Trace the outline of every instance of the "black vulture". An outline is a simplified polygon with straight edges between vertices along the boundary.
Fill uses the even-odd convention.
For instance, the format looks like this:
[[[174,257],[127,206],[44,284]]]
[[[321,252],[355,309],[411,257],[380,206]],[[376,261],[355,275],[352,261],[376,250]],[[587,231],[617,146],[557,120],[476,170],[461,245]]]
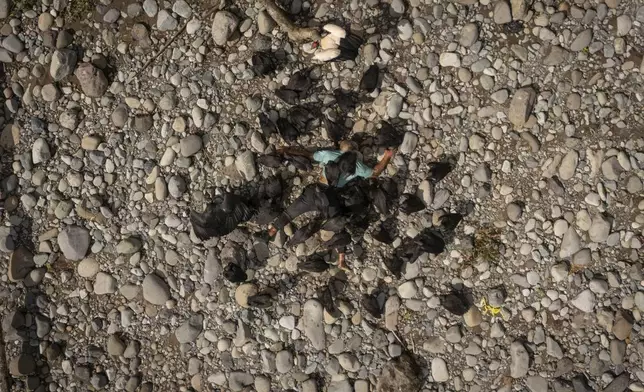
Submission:
[[[204,213],[198,213],[191,210],[191,221],[195,235],[200,239],[204,241],[211,238],[224,236],[236,229],[238,225],[251,219],[255,213],[255,209],[248,205],[241,197],[231,193],[226,193],[216,201],[208,205]]]
[[[270,52],[266,51],[262,51],[254,53],[251,59],[251,68],[256,75],[261,76],[267,75],[273,73],[277,69],[278,61],[274,54]]]
[[[273,133],[277,133],[278,131],[276,124],[274,123],[266,113],[260,112],[258,115],[259,124],[262,132],[265,137],[270,137]]]
[[[329,269],[330,265],[325,261],[325,253],[315,253],[315,254],[308,256],[304,262],[298,263],[298,268],[305,271],[309,272],[320,273],[325,271]]]
[[[363,294],[361,301],[362,307],[370,314],[375,318],[380,318],[382,315],[382,309],[379,304],[376,295]]]
[[[405,193],[407,194],[403,194],[404,200],[400,205],[400,209],[404,214],[408,215],[424,210],[426,206],[421,198],[414,194]]]
[[[369,93],[373,92],[377,88],[380,71],[379,67],[374,64],[369,67],[365,72],[362,77],[360,83],[360,89]]]
[[[305,242],[309,238],[319,231],[321,226],[321,220],[313,220],[296,230],[286,244],[286,246],[290,247],[298,245]]]
[[[243,282],[247,280],[247,274],[237,263],[233,262],[229,262],[224,268],[223,275],[225,279],[233,283],[239,283]]]
[[[282,162],[283,160],[281,156],[272,154],[265,154],[267,155],[262,155],[257,158],[257,161],[260,165],[272,168],[278,168],[282,166]]]

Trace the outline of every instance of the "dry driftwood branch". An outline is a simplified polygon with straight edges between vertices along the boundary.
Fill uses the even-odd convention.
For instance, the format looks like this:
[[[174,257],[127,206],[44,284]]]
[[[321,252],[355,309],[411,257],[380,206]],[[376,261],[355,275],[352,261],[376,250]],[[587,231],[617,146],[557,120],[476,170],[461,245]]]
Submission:
[[[320,36],[318,30],[314,28],[303,28],[298,26],[290,20],[286,12],[275,3],[275,0],[260,0],[266,9],[268,13],[279,26],[283,30],[287,33],[290,40],[298,42],[308,42],[320,40]]]

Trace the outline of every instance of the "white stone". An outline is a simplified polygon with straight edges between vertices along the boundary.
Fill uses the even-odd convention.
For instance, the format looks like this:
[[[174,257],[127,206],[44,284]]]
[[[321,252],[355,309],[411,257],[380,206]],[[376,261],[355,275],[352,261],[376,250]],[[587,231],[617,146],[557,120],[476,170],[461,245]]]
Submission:
[[[446,362],[441,358],[437,357],[432,359],[431,366],[431,371],[432,377],[435,382],[447,382],[449,379],[449,373],[448,368]]]
[[[440,57],[439,62],[441,66],[446,67],[460,67],[461,63],[460,57],[459,54],[452,52],[445,52],[440,55]]]

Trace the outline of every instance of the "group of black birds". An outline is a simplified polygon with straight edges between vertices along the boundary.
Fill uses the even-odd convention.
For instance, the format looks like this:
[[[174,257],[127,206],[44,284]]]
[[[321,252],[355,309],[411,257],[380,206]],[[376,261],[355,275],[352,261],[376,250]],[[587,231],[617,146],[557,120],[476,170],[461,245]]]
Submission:
[[[293,247],[303,243],[322,230],[334,233],[330,239],[321,243],[316,252],[298,261],[298,269],[306,273],[323,273],[331,267],[328,260],[334,260],[351,248],[353,243],[361,241],[365,232],[371,230],[371,237],[382,244],[392,244],[398,236],[396,229],[398,212],[411,215],[429,208],[416,193],[400,193],[398,179],[386,177],[353,180],[341,188],[334,187],[335,181],[329,181],[329,185],[317,184],[309,185],[294,203],[300,203],[300,210],[292,217],[288,212],[285,184],[278,173],[258,183],[246,184],[243,190],[225,192],[215,198],[202,214],[193,210],[190,216],[195,235],[202,240],[225,236],[249,221],[264,227],[286,216],[290,221],[303,212],[314,212],[314,217],[295,230],[284,246]],[[287,144],[295,143],[300,135],[307,132],[320,117],[319,108],[303,103],[312,93],[316,86],[311,74],[312,70],[308,68],[293,73],[287,84],[275,90],[275,96],[290,106],[286,116],[273,121],[267,113],[261,112],[258,116],[260,131],[267,137],[277,132]],[[413,264],[423,253],[438,254],[443,252],[454,231],[466,212],[443,214],[438,227],[426,228],[413,238],[405,238],[384,261],[384,265],[396,278],[400,278],[406,264]],[[356,108],[359,103],[368,101],[370,95],[378,86],[382,70],[376,65],[372,65],[364,72],[357,91],[336,90],[333,94],[335,115],[339,118]],[[314,163],[305,155],[291,155],[287,153],[272,153],[259,156],[256,162],[268,168],[279,168],[291,163],[297,170],[310,171]],[[252,56],[252,68],[258,77],[271,74],[284,64],[280,53],[258,52]],[[383,122],[371,142],[381,148],[397,148],[402,141],[403,134],[397,124]],[[318,298],[329,313],[337,311],[335,304],[343,286],[334,275],[318,293]],[[347,176],[354,173],[356,165],[355,153],[344,153],[338,161],[327,166],[327,176]],[[455,161],[449,157],[438,162],[428,163],[428,180],[434,185],[447,176],[454,167]],[[334,121],[322,114],[327,135],[336,145],[347,137],[348,131],[342,119]],[[224,277],[231,282],[240,283],[248,279],[243,263],[234,258],[225,266]],[[375,293],[363,295],[362,306],[374,317],[382,317],[383,301],[377,299]],[[270,306],[275,296],[274,290],[266,289],[249,299],[249,306],[264,308]],[[263,238],[268,241],[268,232],[262,232]]]
[[[369,100],[368,94],[374,91],[378,86],[381,71],[377,65],[371,65],[363,75],[358,92],[339,89],[334,90],[332,103],[323,109],[316,104],[307,104],[302,102],[310,96],[315,86],[315,81],[312,77],[312,68],[306,68],[292,74],[287,84],[280,87],[274,92],[276,97],[290,106],[285,116],[278,117],[274,122],[267,113],[261,112],[258,117],[260,129],[264,137],[269,137],[273,134],[278,134],[287,143],[294,143],[300,135],[305,134],[311,130],[316,122],[321,116],[328,138],[337,143],[346,137],[347,131],[341,121],[332,119],[325,115],[320,115],[323,110],[334,112],[334,116],[340,119],[355,108],[358,104]],[[280,61],[275,53],[267,52],[260,52],[253,55],[252,59],[254,72],[263,76],[275,72]]]

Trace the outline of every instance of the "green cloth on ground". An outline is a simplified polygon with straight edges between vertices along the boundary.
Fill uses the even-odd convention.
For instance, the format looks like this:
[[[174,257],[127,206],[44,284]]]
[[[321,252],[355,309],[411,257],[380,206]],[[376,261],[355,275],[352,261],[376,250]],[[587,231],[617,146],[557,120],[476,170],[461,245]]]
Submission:
[[[356,169],[354,174],[349,176],[342,175],[338,181],[337,187],[340,188],[345,186],[349,182],[357,177],[368,178],[373,175],[373,169],[362,162],[359,159],[356,164]],[[337,150],[321,150],[313,153],[313,160],[322,165],[324,171],[324,166],[329,162],[335,162],[344,152]],[[324,172],[325,178],[327,174]]]

